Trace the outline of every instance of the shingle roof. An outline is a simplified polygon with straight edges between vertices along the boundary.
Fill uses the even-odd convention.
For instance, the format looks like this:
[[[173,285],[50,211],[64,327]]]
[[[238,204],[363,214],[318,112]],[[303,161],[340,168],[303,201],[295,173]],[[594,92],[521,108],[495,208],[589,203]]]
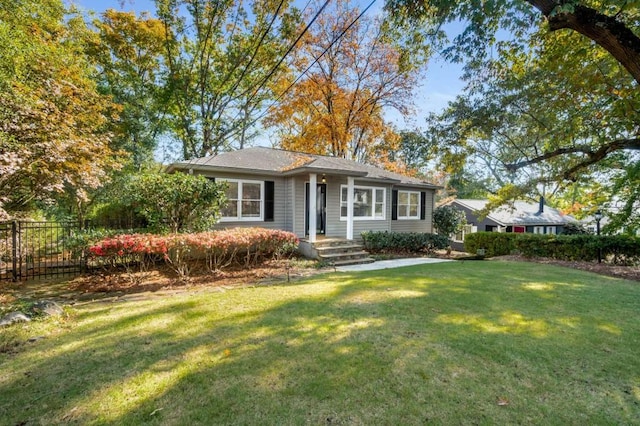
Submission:
[[[302,153],[264,147],[253,147],[243,149],[171,164],[168,170],[181,169],[193,169],[215,171],[215,170],[234,171],[257,174],[282,175],[291,175],[303,173],[320,173],[350,175],[366,179],[390,181],[399,184],[438,188],[438,186],[425,181],[385,170],[377,167],[341,158]]]
[[[558,210],[547,205],[544,206],[544,211],[539,214],[539,204],[520,201],[515,201],[511,204],[502,206],[495,209],[490,212],[487,217],[492,220],[505,226],[510,225],[561,225],[577,221],[572,216],[563,214]],[[452,202],[459,204],[472,210],[477,211],[484,209],[489,200],[457,199]]]

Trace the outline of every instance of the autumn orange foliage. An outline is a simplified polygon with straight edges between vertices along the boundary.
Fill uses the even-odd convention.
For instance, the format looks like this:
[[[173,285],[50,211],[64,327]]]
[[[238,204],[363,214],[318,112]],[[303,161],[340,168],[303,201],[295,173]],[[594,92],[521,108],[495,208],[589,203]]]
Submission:
[[[393,108],[403,114],[409,113],[412,90],[416,83],[415,70],[402,68],[399,52],[385,39],[378,21],[364,15],[351,28],[341,35],[359,14],[359,10],[351,6],[347,0],[339,0],[319,17],[313,28],[302,41],[302,45],[291,61],[292,76],[302,72],[318,58],[303,78],[288,91],[279,104],[271,108],[265,124],[276,128],[282,148],[296,151],[341,157],[396,168],[404,173],[408,171],[401,165],[385,164],[386,153],[397,149],[399,138],[391,125],[384,120],[384,108]],[[283,81],[282,86],[286,87],[290,82]]]

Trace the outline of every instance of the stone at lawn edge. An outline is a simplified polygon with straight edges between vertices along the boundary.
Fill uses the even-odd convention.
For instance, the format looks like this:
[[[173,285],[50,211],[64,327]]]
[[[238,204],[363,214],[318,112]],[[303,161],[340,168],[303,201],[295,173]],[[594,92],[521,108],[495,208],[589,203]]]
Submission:
[[[64,313],[63,309],[60,305],[53,301],[45,300],[36,302],[32,307],[31,310],[35,315],[56,316],[61,315]]]
[[[0,327],[7,326],[15,323],[22,322],[30,322],[31,318],[21,312],[11,312],[0,319]]]

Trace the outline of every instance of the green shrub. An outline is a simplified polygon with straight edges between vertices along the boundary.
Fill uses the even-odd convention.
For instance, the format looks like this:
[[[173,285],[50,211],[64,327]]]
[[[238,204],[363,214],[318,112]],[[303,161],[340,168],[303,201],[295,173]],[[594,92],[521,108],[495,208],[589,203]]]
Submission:
[[[517,234],[513,233],[479,232],[465,236],[465,250],[470,253],[476,253],[478,249],[484,249],[486,256],[490,257],[517,253],[527,257],[538,257],[576,261],[593,261],[597,259],[599,249],[602,260],[617,264],[637,264],[640,260],[640,238],[621,235],[601,236],[587,234],[565,235]]]
[[[451,205],[444,205],[435,209],[433,215],[433,224],[439,234],[442,234],[448,236],[457,233],[466,222],[466,218],[464,212]]]
[[[508,255],[512,253],[515,247],[514,242],[517,236],[523,234],[489,232],[479,232],[465,235],[464,247],[466,252],[474,254],[480,249],[484,250],[485,256],[489,257],[505,255]]]
[[[374,253],[403,253],[432,252],[438,249],[443,249],[449,246],[448,236],[425,233],[406,233],[382,231],[366,231],[361,233],[363,240],[365,250]]]

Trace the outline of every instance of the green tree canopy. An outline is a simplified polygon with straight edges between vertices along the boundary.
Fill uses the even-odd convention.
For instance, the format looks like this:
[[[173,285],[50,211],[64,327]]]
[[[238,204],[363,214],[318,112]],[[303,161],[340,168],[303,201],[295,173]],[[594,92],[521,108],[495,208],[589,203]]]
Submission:
[[[110,134],[106,132],[106,124],[117,111],[110,99],[99,94],[93,79],[93,69],[87,60],[82,42],[86,28],[77,15],[68,13],[61,0],[21,1],[0,0],[0,210],[24,210],[32,201],[46,199],[64,193],[75,202],[81,203],[86,199],[88,189],[99,187],[107,178],[107,171],[117,166],[116,153],[112,148]]]
[[[496,192],[496,204],[508,197],[532,195],[537,192],[559,197],[574,196],[576,186],[586,186],[595,181],[603,183],[601,189],[609,189],[608,204],[622,203],[628,212],[640,210],[634,172],[640,159],[640,139],[638,135],[640,41],[637,36],[640,11],[638,2],[610,1],[606,2],[517,0],[487,2],[459,1],[454,2],[389,0],[386,4],[395,14],[397,24],[433,30],[431,39],[441,43],[439,27],[442,23],[460,20],[466,24],[465,29],[443,53],[451,60],[466,61],[467,90],[441,114],[431,117],[427,134],[440,141],[436,149],[444,163],[453,171],[467,168],[470,160],[483,163],[483,167],[502,188]],[[588,209],[595,210],[602,201],[602,193],[583,191],[590,199],[578,200]],[[633,214],[626,214],[625,222],[633,223]],[[620,187],[633,189],[619,192]]]

